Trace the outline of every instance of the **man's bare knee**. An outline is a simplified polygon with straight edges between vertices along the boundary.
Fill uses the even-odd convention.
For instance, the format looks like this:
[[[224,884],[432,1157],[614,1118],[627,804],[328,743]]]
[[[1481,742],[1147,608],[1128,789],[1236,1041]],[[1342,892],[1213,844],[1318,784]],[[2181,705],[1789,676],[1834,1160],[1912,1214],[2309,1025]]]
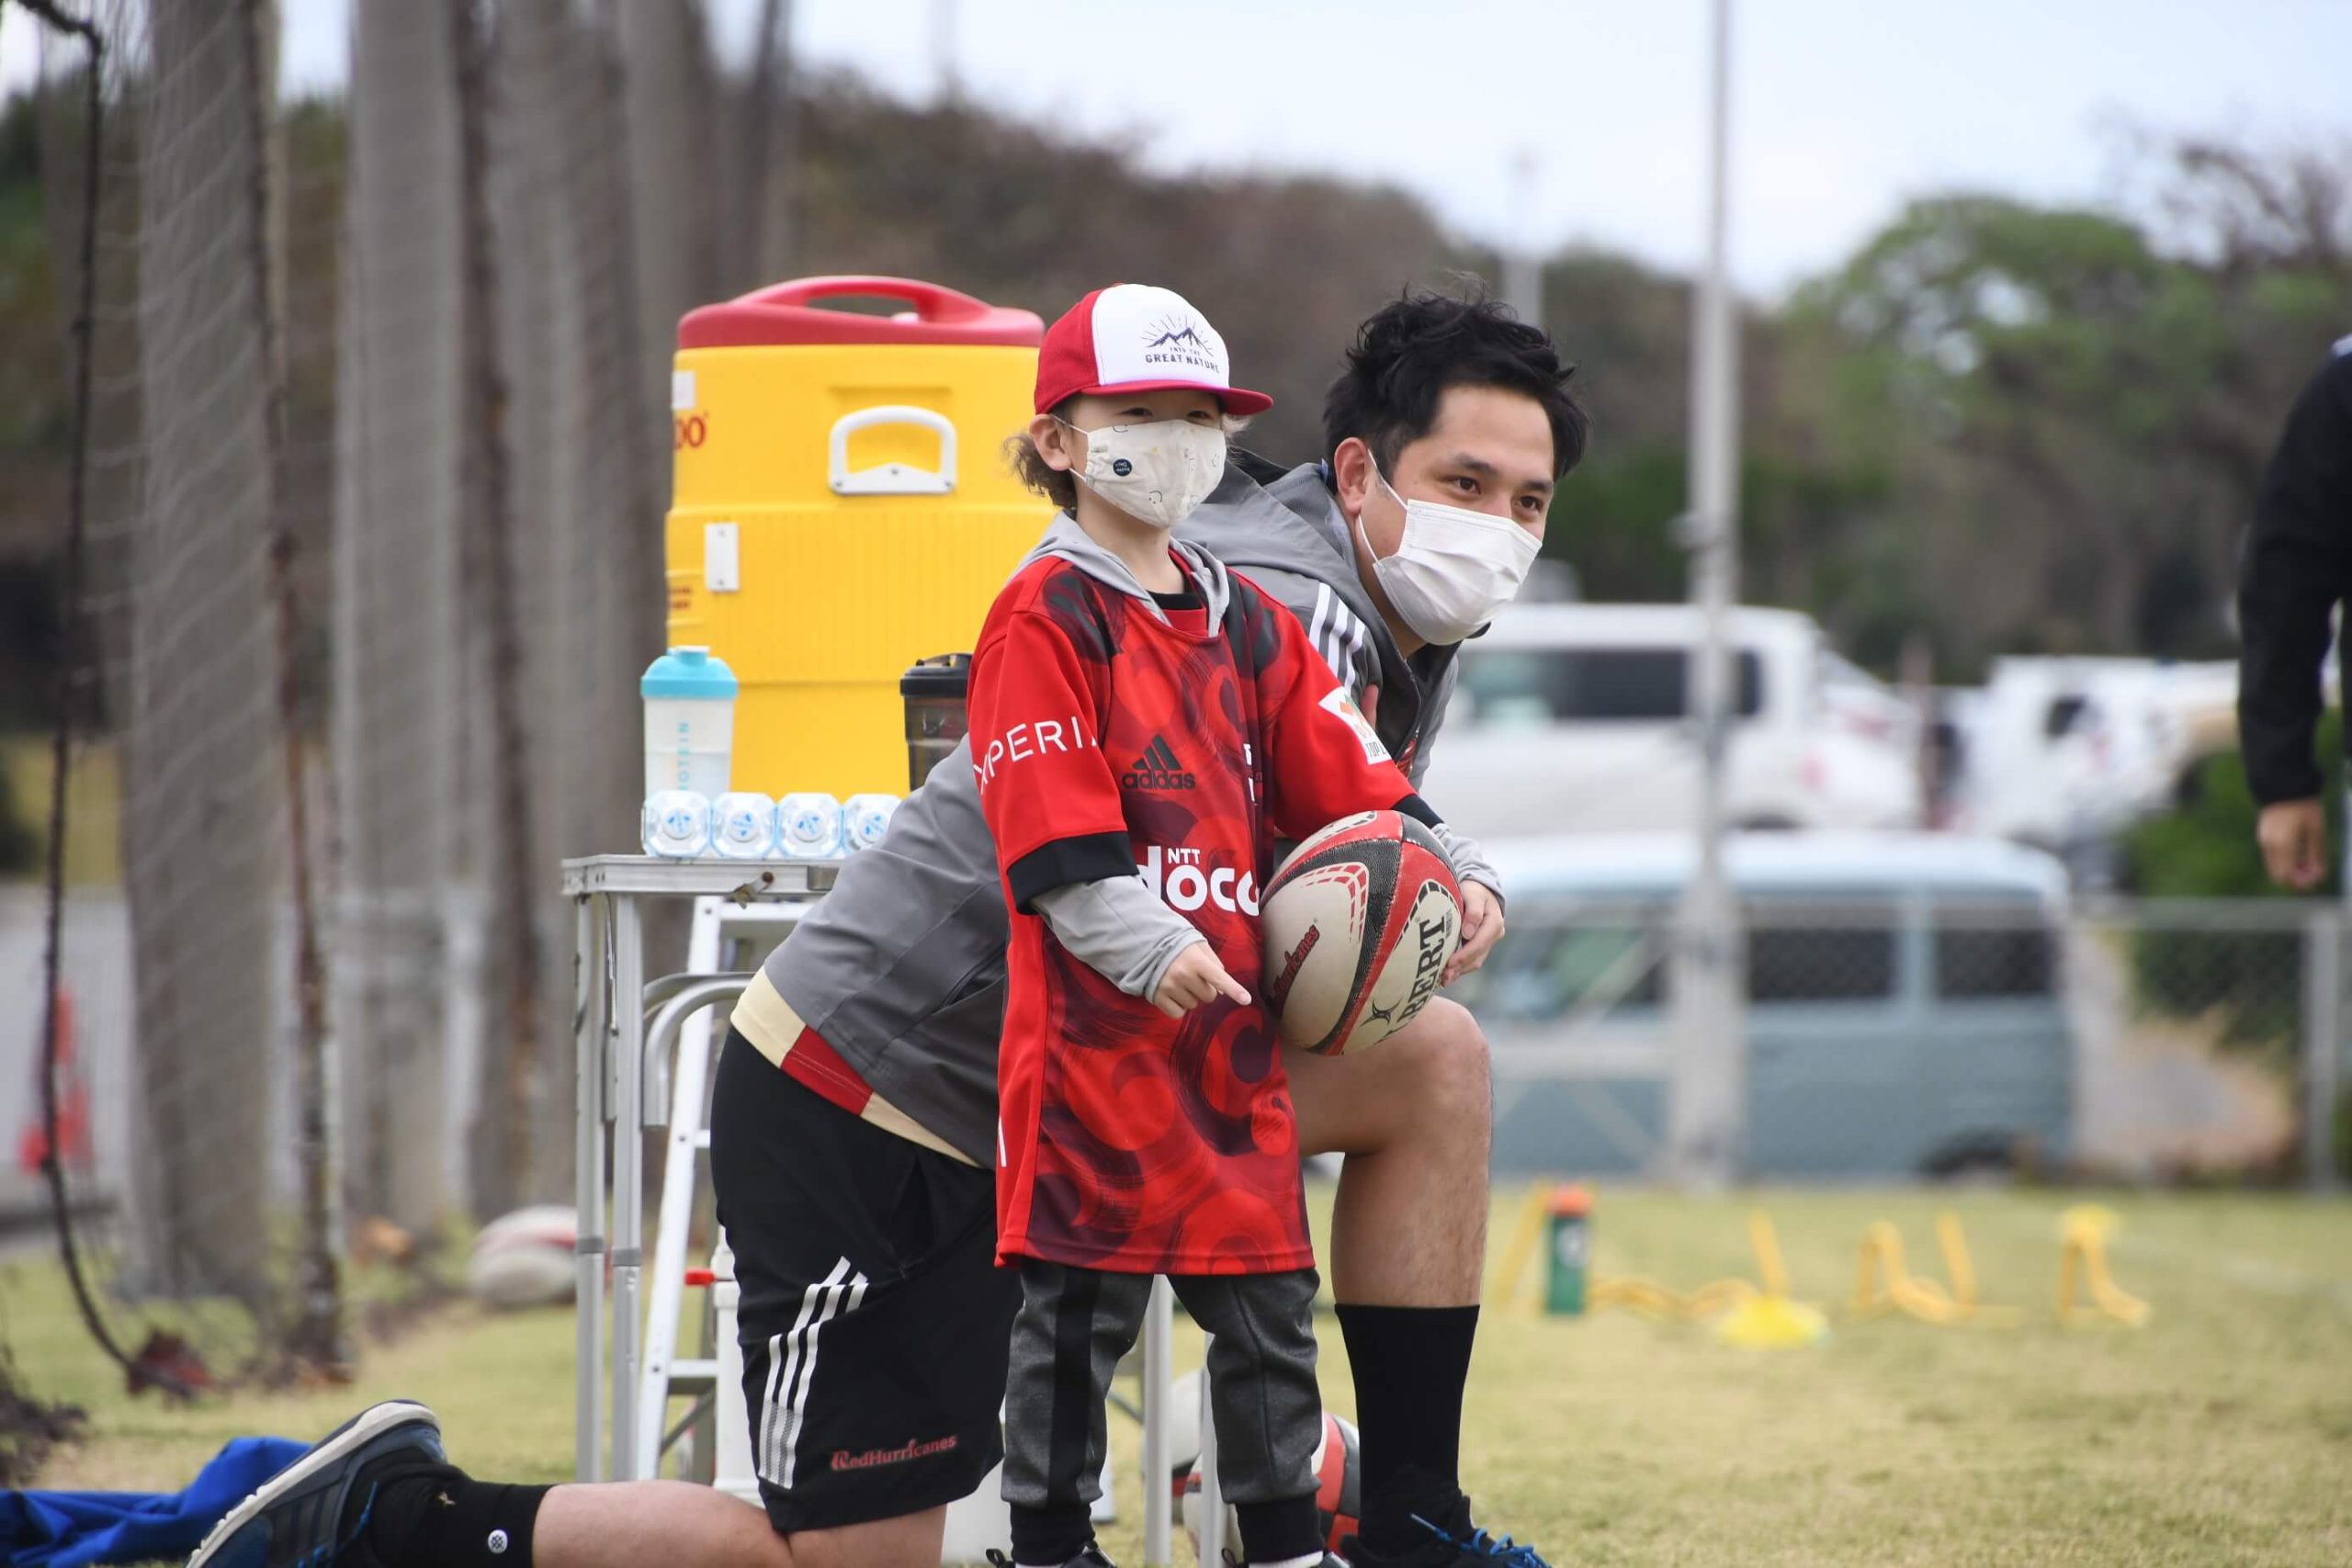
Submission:
[[[1331,1278],[1337,1299],[1363,1306],[1448,1307],[1473,1304],[1477,1299],[1486,1229],[1492,1104],[1486,1041],[1475,1020],[1459,1005],[1441,998],[1362,1062],[1369,1070],[1352,1089],[1359,1124],[1368,1134],[1348,1145],[1333,1216]],[[1301,1127],[1308,1130],[1312,1108],[1301,1099]],[[1343,1075],[1322,1074],[1326,1086]]]
[[[1442,997],[1431,1000],[1410,1026],[1387,1043],[1407,1045],[1414,1098],[1428,1122],[1446,1124],[1457,1132],[1474,1131],[1481,1145],[1487,1140],[1493,1107],[1488,1046],[1481,1028],[1467,1009]]]

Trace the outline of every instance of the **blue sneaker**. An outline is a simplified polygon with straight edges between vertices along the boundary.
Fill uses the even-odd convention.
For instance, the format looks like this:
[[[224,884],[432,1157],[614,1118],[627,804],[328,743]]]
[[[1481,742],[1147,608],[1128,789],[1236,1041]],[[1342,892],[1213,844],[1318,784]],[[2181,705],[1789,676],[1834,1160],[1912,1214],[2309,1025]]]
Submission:
[[[1356,1536],[1348,1536],[1340,1544],[1340,1555],[1353,1568],[1549,1568],[1534,1546],[1517,1543],[1508,1535],[1498,1539],[1472,1522],[1469,1499],[1457,1493],[1452,1505],[1432,1518],[1416,1511],[1409,1518],[1419,1540],[1407,1550],[1391,1553],[1372,1551]]]
[[[354,1485],[365,1467],[392,1456],[409,1456],[433,1463],[446,1463],[437,1418],[428,1407],[412,1402],[393,1401],[377,1404],[351,1418],[246,1499],[210,1531],[189,1562],[189,1568],[327,1568],[339,1562],[370,1563],[373,1555],[353,1549],[367,1518],[373,1496],[353,1497]],[[356,1503],[356,1515],[345,1527],[345,1517]]]

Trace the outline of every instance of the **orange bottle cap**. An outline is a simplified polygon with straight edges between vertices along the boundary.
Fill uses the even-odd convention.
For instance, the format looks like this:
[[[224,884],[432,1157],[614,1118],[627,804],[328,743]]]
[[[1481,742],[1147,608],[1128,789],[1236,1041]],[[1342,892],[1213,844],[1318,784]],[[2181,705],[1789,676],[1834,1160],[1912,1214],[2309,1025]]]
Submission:
[[[1593,1193],[1589,1188],[1579,1184],[1555,1189],[1551,1195],[1550,1213],[1555,1216],[1589,1216],[1593,1205]]]

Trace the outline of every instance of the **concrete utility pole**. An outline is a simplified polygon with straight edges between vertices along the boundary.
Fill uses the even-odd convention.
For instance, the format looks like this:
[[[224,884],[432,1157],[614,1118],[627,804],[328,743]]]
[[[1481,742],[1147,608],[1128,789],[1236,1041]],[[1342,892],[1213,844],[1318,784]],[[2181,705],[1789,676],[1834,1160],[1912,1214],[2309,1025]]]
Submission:
[[[1738,353],[1736,305],[1727,274],[1727,194],[1730,0],[1713,0],[1707,257],[1694,298],[1690,512],[1684,520],[1691,559],[1692,592],[1703,628],[1690,664],[1691,709],[1702,766],[1696,871],[1678,911],[1673,990],[1677,1041],[1669,1119],[1669,1175],[1685,1186],[1716,1189],[1738,1178],[1743,1161],[1747,1075],[1742,947],[1737,905],[1724,863],[1725,773],[1735,699],[1730,623],[1737,577]]]
[[[1538,190],[1536,156],[1532,149],[1521,149],[1511,160],[1510,211],[1502,257],[1502,288],[1504,299],[1523,321],[1542,327],[1544,307],[1541,252],[1532,228]]]
[[[961,99],[962,87],[957,62],[958,50],[958,0],[931,0],[931,42],[934,76],[939,104],[951,107]]]

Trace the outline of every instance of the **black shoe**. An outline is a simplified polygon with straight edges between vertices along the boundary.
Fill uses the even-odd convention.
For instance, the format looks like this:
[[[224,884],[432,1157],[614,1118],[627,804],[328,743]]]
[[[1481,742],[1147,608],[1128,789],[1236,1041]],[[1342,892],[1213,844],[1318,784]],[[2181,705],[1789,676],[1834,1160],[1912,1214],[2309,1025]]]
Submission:
[[[1061,1568],[1115,1568],[1097,1543],[1091,1542],[1080,1553],[1068,1560]],[[991,1568],[1015,1568],[1013,1559],[1006,1553],[991,1549],[984,1554]]]
[[[1351,1568],[1550,1568],[1534,1547],[1515,1543],[1508,1535],[1498,1540],[1472,1523],[1468,1496],[1456,1493],[1452,1506],[1433,1518],[1416,1512],[1410,1523],[1420,1539],[1406,1551],[1392,1554],[1374,1551],[1353,1535],[1342,1539],[1339,1553]]]
[[[208,1534],[187,1568],[327,1568],[339,1562],[372,1563],[373,1555],[354,1547],[367,1515],[368,1500],[359,1498],[359,1517],[345,1527],[345,1517],[361,1471],[389,1458],[410,1458],[435,1464],[446,1462],[436,1416],[421,1404],[397,1401],[375,1404],[351,1418],[243,1501]]]

